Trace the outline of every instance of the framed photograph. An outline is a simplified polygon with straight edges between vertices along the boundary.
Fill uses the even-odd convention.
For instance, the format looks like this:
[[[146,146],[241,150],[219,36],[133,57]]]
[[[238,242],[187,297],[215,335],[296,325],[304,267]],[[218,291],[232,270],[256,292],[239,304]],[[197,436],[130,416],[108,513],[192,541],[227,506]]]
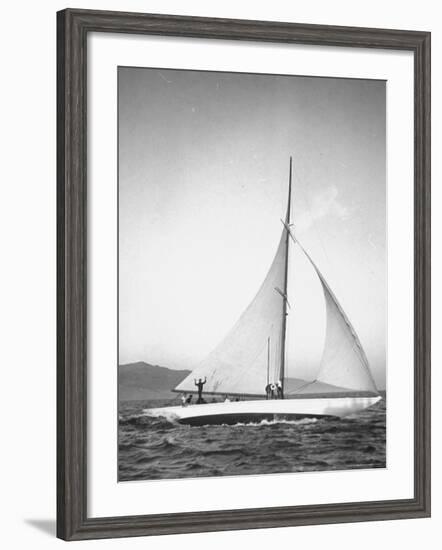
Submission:
[[[430,33],[423,32],[66,9],[57,15],[58,257],[57,533],[61,539],[72,540],[422,517],[430,516]]]

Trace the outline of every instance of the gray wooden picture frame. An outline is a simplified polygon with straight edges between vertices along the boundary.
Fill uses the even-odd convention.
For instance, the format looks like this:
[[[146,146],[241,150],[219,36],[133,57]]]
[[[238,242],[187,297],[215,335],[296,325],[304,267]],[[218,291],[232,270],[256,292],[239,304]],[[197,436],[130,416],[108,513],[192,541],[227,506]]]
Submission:
[[[67,9],[57,14],[57,350],[57,536],[66,540],[73,540],[291,526],[426,517],[430,516],[430,33],[423,32],[192,17]],[[414,375],[415,389],[414,412],[414,497],[409,499],[337,504],[295,506],[183,513],[91,518],[87,517],[87,216],[87,136],[86,119],[87,77],[87,38],[89,32],[103,32],[252,41],[386,49],[412,51],[414,56],[414,283]]]

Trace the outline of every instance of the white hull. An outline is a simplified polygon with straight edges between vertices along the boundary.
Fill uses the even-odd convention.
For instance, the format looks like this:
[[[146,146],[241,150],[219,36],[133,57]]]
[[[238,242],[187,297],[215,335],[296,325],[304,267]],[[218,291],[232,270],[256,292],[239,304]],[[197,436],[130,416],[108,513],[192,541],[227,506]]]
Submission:
[[[279,400],[256,400],[199,404],[184,406],[177,406],[149,409],[143,410],[146,415],[156,417],[162,417],[185,424],[196,425],[247,423],[259,422],[263,420],[274,421],[292,420],[299,418],[332,417],[344,417],[372,406],[380,400],[380,396],[374,397],[352,397],[318,398],[287,399]]]

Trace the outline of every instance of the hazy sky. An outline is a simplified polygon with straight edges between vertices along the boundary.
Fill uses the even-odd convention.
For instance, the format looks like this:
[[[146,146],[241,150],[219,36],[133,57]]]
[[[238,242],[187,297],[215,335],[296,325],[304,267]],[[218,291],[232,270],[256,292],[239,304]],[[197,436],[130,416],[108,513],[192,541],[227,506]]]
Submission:
[[[194,368],[219,343],[255,295],[268,270],[278,245],[287,198],[289,157],[293,156],[294,169],[292,213],[296,234],[323,273],[354,326],[365,349],[379,388],[385,387],[386,315],[386,203],[385,82],[377,81],[134,68],[119,68],[119,364],[140,360],[173,368]],[[298,251],[290,259],[289,295],[292,307],[288,325],[288,376],[307,376],[310,366],[319,363],[324,336],[324,301],[318,280]]]

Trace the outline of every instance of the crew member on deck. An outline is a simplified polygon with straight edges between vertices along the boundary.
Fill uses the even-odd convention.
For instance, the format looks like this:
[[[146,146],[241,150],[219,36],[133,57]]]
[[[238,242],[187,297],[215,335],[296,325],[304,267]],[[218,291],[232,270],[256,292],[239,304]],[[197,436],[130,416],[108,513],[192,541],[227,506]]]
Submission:
[[[194,382],[196,387],[197,385],[198,391],[198,395],[197,404],[205,403],[202,397],[202,395],[203,387],[207,380],[206,381],[206,377],[205,377],[203,382],[201,378],[197,381],[195,378]]]
[[[277,390],[277,385],[274,383],[269,383],[266,387],[265,389],[266,393],[266,399],[275,399],[275,393]]]
[[[186,406],[191,404],[192,400],[192,394],[186,395],[188,394],[183,394],[181,397],[182,406]]]
[[[279,399],[283,399],[283,390],[282,381],[280,380],[278,380],[277,385],[277,396]]]
[[[271,399],[271,385],[272,384],[268,383],[265,388],[266,396],[266,400]]]

